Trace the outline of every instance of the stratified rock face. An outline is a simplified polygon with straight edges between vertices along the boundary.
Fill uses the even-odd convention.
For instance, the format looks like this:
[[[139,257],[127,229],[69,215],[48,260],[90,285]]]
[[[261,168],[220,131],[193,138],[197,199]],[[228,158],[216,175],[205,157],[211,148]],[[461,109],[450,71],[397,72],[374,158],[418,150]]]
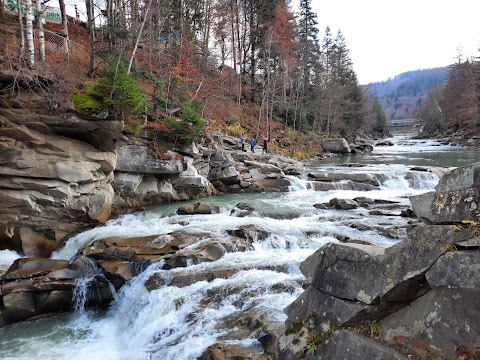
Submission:
[[[32,90],[26,91],[13,98],[9,96],[0,96],[0,200],[0,249],[12,249],[29,256],[49,256],[51,252],[57,248],[65,235],[77,231],[89,223],[104,222],[109,218],[114,195],[111,184],[116,163],[115,149],[123,124],[117,121],[83,119],[71,114],[57,116],[49,114],[41,96]]]
[[[416,214],[436,225],[426,224],[417,225],[409,231],[405,240],[386,250],[383,254],[361,245],[327,244],[301,264],[301,270],[311,282],[310,287],[294,302],[285,309],[287,316],[287,326],[297,330],[284,335],[279,339],[280,359],[298,358],[303,350],[295,344],[308,344],[308,337],[318,331],[331,331],[334,341],[328,340],[322,348],[318,347],[314,359],[330,358],[333,353],[336,358],[350,359],[350,351],[354,348],[360,353],[362,348],[377,351],[382,347],[371,346],[373,340],[355,337],[353,344],[351,336],[338,336],[341,332],[333,330],[340,325],[354,329],[372,321],[378,321],[376,339],[395,345],[400,345],[421,356],[432,355],[447,359],[476,359],[480,354],[480,312],[478,279],[480,275],[479,221],[467,217],[475,215],[476,204],[480,204],[477,188],[480,181],[479,163],[468,167],[457,169],[442,179],[434,192],[414,197],[414,207]],[[378,358],[403,358],[398,354],[385,354]],[[357,358],[377,358],[377,355],[368,353]],[[420,202],[427,198],[431,200],[424,206]],[[455,225],[440,225],[447,223]]]
[[[205,172],[209,172],[209,165],[212,149],[199,148],[193,144],[180,154],[173,152],[168,152],[161,160],[149,149],[149,145],[132,138],[125,138],[118,144],[118,158],[114,181],[115,196],[114,207],[119,208],[129,208],[158,203],[191,199],[203,196],[212,195],[216,190],[207,178]]]

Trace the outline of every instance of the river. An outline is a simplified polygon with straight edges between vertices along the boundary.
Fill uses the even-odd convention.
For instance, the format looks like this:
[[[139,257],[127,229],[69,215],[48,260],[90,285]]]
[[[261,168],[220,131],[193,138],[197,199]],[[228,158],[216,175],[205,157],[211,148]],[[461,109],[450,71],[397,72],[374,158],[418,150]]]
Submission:
[[[371,154],[328,159],[311,165],[310,171],[364,173],[381,175],[382,181],[379,189],[366,192],[346,190],[314,191],[306,176],[295,178],[289,193],[242,194],[208,198],[204,201],[221,205],[221,213],[216,215],[176,216],[179,203],[155,207],[145,212],[124,216],[110,221],[104,226],[89,230],[70,239],[64,248],[53,254],[54,258],[70,259],[79,248],[95,240],[111,236],[137,236],[168,233],[180,231],[189,234],[207,234],[207,238],[216,239],[228,236],[226,230],[250,225],[265,229],[269,235],[265,240],[256,240],[252,251],[226,253],[220,260],[168,271],[161,269],[161,263],[151,266],[121,289],[107,312],[85,311],[81,305],[82,297],[76,299],[78,307],[75,313],[49,317],[45,319],[12,325],[0,329],[0,359],[195,359],[202,355],[209,346],[215,343],[231,344],[249,348],[254,352],[260,352],[262,348],[256,339],[244,335],[237,326],[246,319],[260,319],[269,329],[281,329],[286,318],[282,310],[302,293],[305,279],[299,270],[299,264],[326,243],[352,239],[388,247],[400,241],[384,230],[405,227],[410,219],[398,216],[372,215],[364,207],[353,210],[316,209],[313,205],[327,202],[333,198],[352,198],[364,196],[373,199],[394,201],[405,207],[409,205],[408,197],[433,189],[439,178],[430,172],[404,178],[412,166],[435,166],[454,167],[480,161],[480,152],[441,144],[434,141],[411,140],[403,137],[395,137],[393,146],[376,147]],[[168,281],[172,271],[186,273],[222,269],[239,269],[232,276],[208,281],[200,281],[184,287],[164,286],[149,292],[143,284],[154,274]],[[256,210],[243,218],[230,211],[240,202],[245,202]],[[8,251],[0,251],[0,266],[7,267],[18,255]],[[82,294],[84,284],[79,284],[77,293]]]

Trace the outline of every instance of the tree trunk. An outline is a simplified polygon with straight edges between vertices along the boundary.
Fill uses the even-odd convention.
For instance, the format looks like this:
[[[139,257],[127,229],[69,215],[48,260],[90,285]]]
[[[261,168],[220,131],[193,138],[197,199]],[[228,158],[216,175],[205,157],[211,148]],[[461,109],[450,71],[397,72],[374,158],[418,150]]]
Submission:
[[[31,70],[35,65],[35,48],[34,44],[33,23],[32,19],[33,15],[33,11],[32,0],[26,0],[25,5],[26,3],[26,30],[27,52],[27,65]]]
[[[41,2],[40,0],[36,0],[36,8],[37,10],[36,19],[38,31],[39,49],[40,59],[43,63],[44,62],[46,58],[45,53],[45,39],[43,25],[43,20],[44,16],[43,15]]]
[[[138,48],[138,46],[142,33],[144,27],[147,19],[148,18],[148,14],[152,1],[153,0],[150,0],[148,4],[144,14],[143,15],[143,20],[141,24],[133,50],[131,55],[127,72],[127,75],[130,74],[131,69],[136,52]]]
[[[67,53],[69,52],[68,45],[68,18],[66,13],[65,4],[64,0],[59,0],[59,4],[61,15],[62,27],[61,31],[64,38],[64,45],[63,43],[65,53],[69,54]]]
[[[89,75],[92,76],[94,71],[95,57],[95,30],[94,15],[94,11],[93,0],[86,0],[87,16],[87,20],[89,32],[90,44],[90,52],[89,71]]]
[[[25,34],[24,30],[23,17],[21,11],[21,7],[19,3],[18,6],[18,18],[20,30],[20,48],[19,55],[22,59],[25,53]]]

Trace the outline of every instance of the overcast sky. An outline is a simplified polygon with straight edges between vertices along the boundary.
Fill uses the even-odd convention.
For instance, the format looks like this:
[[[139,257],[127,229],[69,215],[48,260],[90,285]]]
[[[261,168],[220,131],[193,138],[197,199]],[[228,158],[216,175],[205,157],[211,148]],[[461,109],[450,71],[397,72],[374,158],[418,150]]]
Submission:
[[[406,71],[418,69],[440,67],[453,63],[459,47],[463,46],[463,53],[468,56],[479,55],[477,50],[480,46],[480,0],[326,0],[312,0],[312,8],[317,14],[320,42],[328,24],[334,36],[340,28],[345,37],[359,82],[365,84],[376,81],[382,81]]]

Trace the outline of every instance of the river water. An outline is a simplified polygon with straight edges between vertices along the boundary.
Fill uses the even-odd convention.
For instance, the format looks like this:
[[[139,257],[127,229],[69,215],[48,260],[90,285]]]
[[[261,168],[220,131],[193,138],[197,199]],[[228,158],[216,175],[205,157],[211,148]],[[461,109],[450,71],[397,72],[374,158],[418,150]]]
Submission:
[[[239,345],[261,353],[261,347],[258,341],[241,333],[237,324],[247,317],[260,319],[270,329],[281,329],[286,318],[282,310],[302,293],[305,279],[299,270],[299,264],[327,242],[337,242],[343,239],[363,240],[386,248],[402,240],[390,237],[375,224],[383,223],[395,228],[406,226],[408,219],[398,216],[373,216],[364,208],[346,211],[314,208],[314,204],[327,202],[334,197],[351,199],[362,196],[370,198],[395,201],[404,206],[409,206],[408,197],[433,189],[439,178],[432,173],[421,173],[416,177],[404,178],[411,167],[422,165],[454,167],[480,161],[480,152],[440,144],[433,141],[421,141],[398,137],[393,139],[395,146],[376,147],[370,155],[333,158],[311,165],[309,171],[381,174],[383,179],[379,189],[367,192],[342,190],[314,191],[306,177],[293,178],[294,184],[288,193],[243,194],[209,198],[204,201],[221,205],[221,214],[213,215],[179,216],[176,211],[180,203],[156,207],[146,212],[124,216],[108,222],[105,226],[89,230],[70,239],[66,246],[52,256],[69,260],[78,249],[95,240],[115,235],[127,237],[178,232],[197,234],[206,234],[213,239],[228,237],[226,230],[251,225],[264,229],[270,234],[267,239],[254,241],[254,250],[229,253],[216,261],[168,271],[161,269],[162,263],[151,266],[121,289],[109,310],[105,312],[85,311],[81,305],[74,314],[55,316],[32,322],[10,325],[0,330],[0,359],[195,359],[202,355],[209,346],[215,343]],[[209,282],[201,281],[185,287],[164,286],[149,292],[143,284],[154,274],[167,280],[173,271],[180,273],[192,273],[202,270],[224,270],[239,269],[234,275]],[[238,202],[244,202],[256,209],[250,216],[241,217],[230,213]],[[0,253],[0,266],[7,267],[19,254],[4,251]],[[84,285],[79,284],[79,295]]]

